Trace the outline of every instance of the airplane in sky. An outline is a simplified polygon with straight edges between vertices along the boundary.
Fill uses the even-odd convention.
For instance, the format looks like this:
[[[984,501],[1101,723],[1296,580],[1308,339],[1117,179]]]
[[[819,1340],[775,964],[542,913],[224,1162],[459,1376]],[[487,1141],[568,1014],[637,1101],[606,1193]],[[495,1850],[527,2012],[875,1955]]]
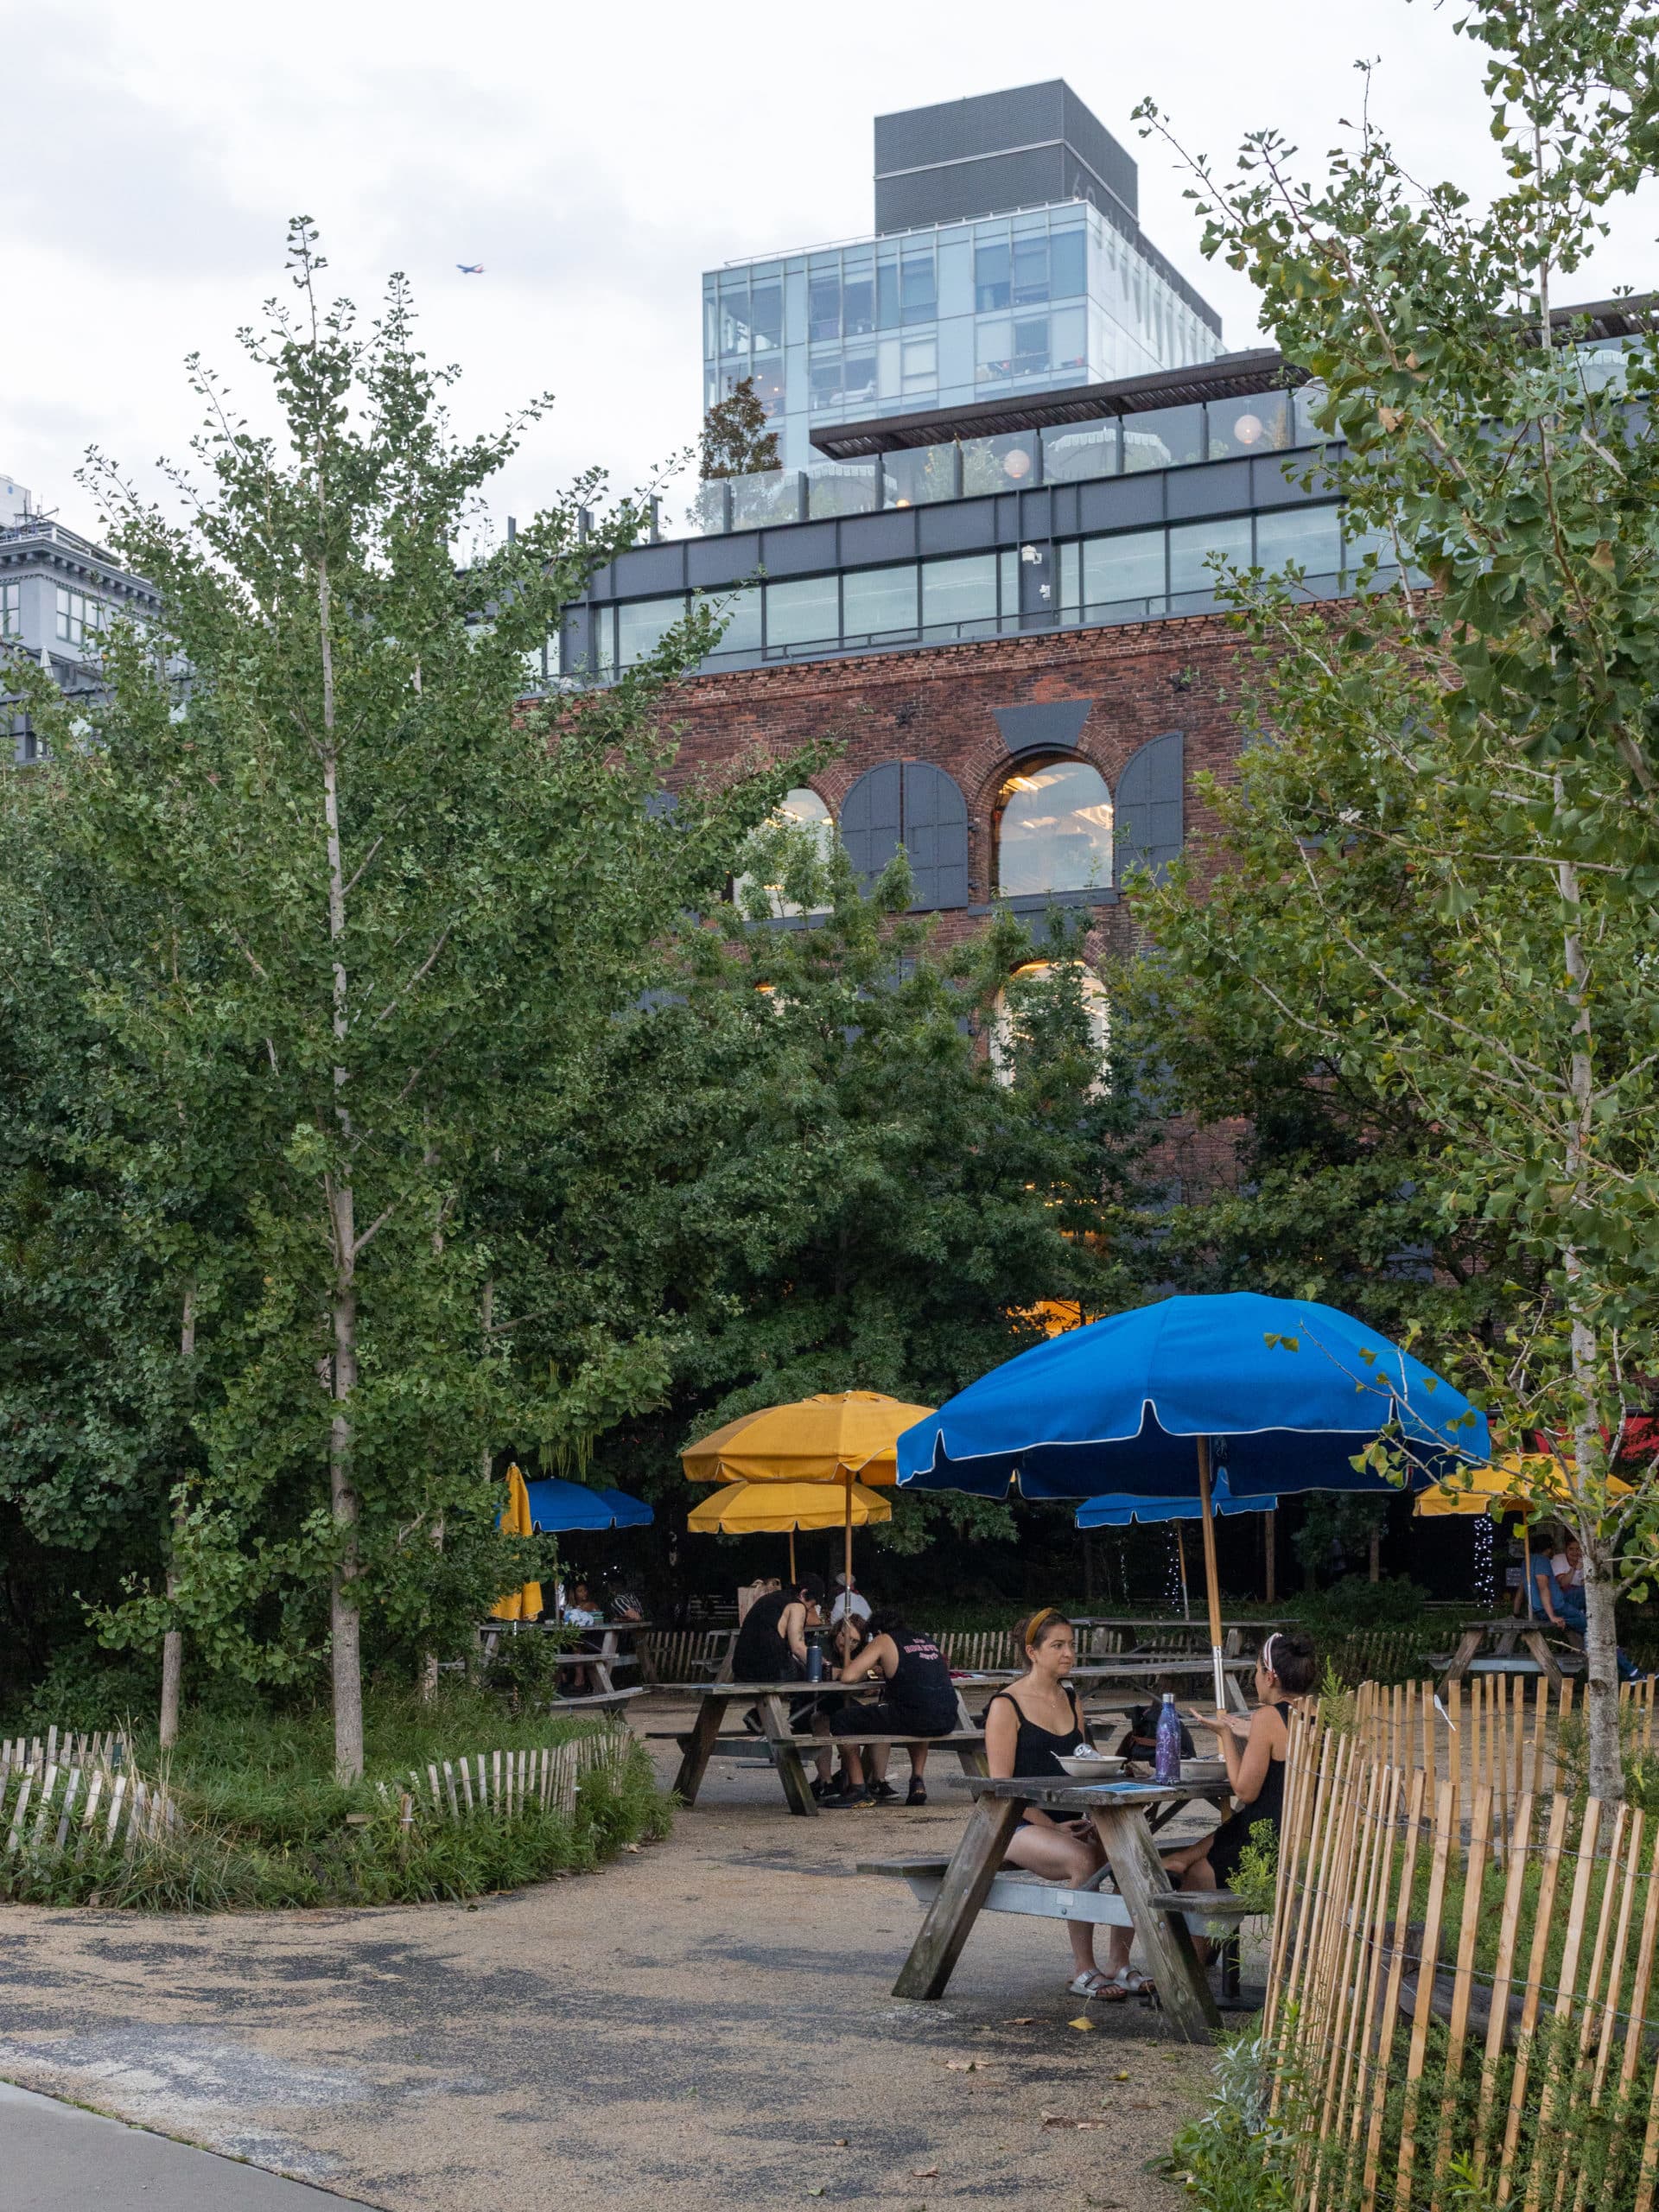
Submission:
[[[485,273],[485,265],[481,264],[460,264],[456,265],[462,274],[479,274]]]

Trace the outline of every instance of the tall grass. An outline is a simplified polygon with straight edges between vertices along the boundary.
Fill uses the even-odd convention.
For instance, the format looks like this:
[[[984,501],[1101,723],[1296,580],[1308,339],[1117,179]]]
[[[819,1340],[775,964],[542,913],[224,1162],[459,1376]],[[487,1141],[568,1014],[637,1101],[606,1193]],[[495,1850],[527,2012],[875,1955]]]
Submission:
[[[671,1802],[658,1789],[644,1747],[634,1743],[616,1770],[583,1776],[574,1815],[527,1805],[508,1819],[481,1811],[456,1821],[415,1796],[407,1827],[399,1815],[410,1770],[481,1752],[548,1746],[595,1732],[594,1721],[505,1712],[494,1699],[458,1688],[430,1701],[381,1692],[366,1708],[367,1771],[362,1782],[343,1786],[333,1778],[332,1726],[327,1710],[206,1712],[193,1717],[165,1763],[142,1730],[134,1734],[135,1764],[163,1783],[180,1815],[179,1825],[143,1843],[108,1851],[90,1837],[83,1851],[0,1856],[0,1898],[179,1911],[460,1900],[596,1866],[626,1844],[667,1833]]]

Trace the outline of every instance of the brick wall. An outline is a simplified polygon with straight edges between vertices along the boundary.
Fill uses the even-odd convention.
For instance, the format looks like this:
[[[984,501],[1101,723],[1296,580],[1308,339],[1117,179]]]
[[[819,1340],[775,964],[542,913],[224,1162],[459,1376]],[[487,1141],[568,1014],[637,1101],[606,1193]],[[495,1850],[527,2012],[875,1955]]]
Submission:
[[[1231,677],[1236,640],[1222,617],[1205,615],[1088,631],[1002,637],[935,648],[702,675],[675,691],[664,721],[678,731],[680,751],[670,782],[740,768],[829,739],[839,753],[810,779],[837,815],[847,790],[867,770],[893,760],[921,759],[947,770],[961,786],[969,810],[969,902],[983,909],[990,897],[992,820],[997,795],[1013,761],[993,709],[1084,697],[1093,702],[1075,750],[1097,766],[1112,791],[1128,758],[1146,741],[1176,728],[1185,735],[1186,846],[1200,866],[1214,819],[1192,790],[1192,776],[1203,769],[1229,779],[1240,747]],[[1161,1166],[1180,1177],[1189,1194],[1234,1179],[1240,1123],[1201,1129],[1174,1124],[1160,1147]],[[1131,910],[1122,904],[1096,908],[1087,947],[1094,957],[1127,954],[1134,945]],[[939,938],[946,944],[983,925],[970,909],[938,915]]]

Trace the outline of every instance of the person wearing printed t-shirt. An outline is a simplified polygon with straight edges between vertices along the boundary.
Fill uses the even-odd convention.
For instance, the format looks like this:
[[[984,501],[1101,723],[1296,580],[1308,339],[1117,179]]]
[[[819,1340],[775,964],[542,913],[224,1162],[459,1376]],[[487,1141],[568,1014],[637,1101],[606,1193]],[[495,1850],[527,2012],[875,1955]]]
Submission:
[[[869,1640],[840,1673],[842,1685],[880,1677],[883,1695],[873,1704],[852,1700],[827,1718],[827,1732],[849,1740],[842,1751],[849,1785],[845,1798],[825,1797],[825,1807],[868,1807],[879,1802],[877,1785],[884,1781],[889,1745],[870,1745],[870,1775],[866,1777],[856,1744],[866,1736],[936,1737],[950,1733],[956,1726],[958,1701],[947,1664],[933,1639],[912,1628],[895,1610],[874,1612],[869,1624]],[[912,1773],[906,1802],[913,1806],[925,1804],[925,1743],[907,1745]]]

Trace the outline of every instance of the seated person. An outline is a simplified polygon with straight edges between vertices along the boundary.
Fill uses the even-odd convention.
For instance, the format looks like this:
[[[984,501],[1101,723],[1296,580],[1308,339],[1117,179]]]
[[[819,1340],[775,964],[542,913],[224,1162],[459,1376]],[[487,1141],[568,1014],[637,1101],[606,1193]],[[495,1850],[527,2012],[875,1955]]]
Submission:
[[[994,1694],[985,1713],[986,1752],[992,1777],[1041,1777],[1068,1779],[1061,1760],[1090,1743],[1088,1730],[1076,1692],[1066,1685],[1077,1656],[1073,1624],[1054,1608],[1044,1608],[1021,1624],[1015,1632],[1024,1649],[1026,1671],[1016,1682]],[[1073,1888],[1084,1887],[1100,1873],[1104,1855],[1092,1823],[1027,1806],[1007,1847],[1003,1861]],[[1112,1977],[1096,1967],[1093,1923],[1070,1919],[1066,1923],[1075,1972],[1066,1994],[1120,2002],[1130,1993],[1125,1951],[1124,1971]]]
[[[836,1594],[833,1601],[830,1616],[830,1624],[833,1629],[850,1612],[865,1624],[871,1618],[872,1609],[868,1600],[860,1593],[855,1581],[842,1573],[836,1576]]]
[[[596,1603],[590,1586],[584,1579],[575,1580],[563,1609],[564,1624],[586,1630],[603,1622],[602,1610]],[[573,1695],[594,1693],[598,1687],[592,1670],[583,1666],[568,1669],[565,1694]],[[585,1634],[578,1639],[575,1649],[583,1652],[596,1652],[601,1648],[598,1640]]]
[[[1570,1630],[1582,1639],[1587,1633],[1587,1616],[1584,1586],[1586,1576],[1581,1543],[1571,1535],[1565,1537],[1559,1550],[1548,1559],[1534,1558],[1534,1578],[1539,1610],[1548,1624]],[[1639,1671],[1623,1649],[1616,1649],[1615,1662],[1620,1681],[1639,1680]]]
[[[1225,1761],[1236,1809],[1207,1835],[1160,1853],[1175,1887],[1195,1891],[1223,1890],[1232,1876],[1256,1825],[1267,1823],[1277,1836],[1282,1817],[1290,1718],[1294,1704],[1312,1691],[1318,1674],[1313,1639],[1298,1631],[1275,1631],[1265,1639],[1255,1669],[1256,1707],[1247,1716],[1219,1712],[1203,1717],[1203,1725],[1215,1728]],[[1133,1930],[1115,1928],[1110,1939],[1112,1970],[1132,1987],[1147,1987],[1145,1979],[1128,1972]]]
[[[868,1806],[879,1802],[879,1786],[885,1779],[888,1745],[872,1745],[868,1779],[855,1743],[861,1734],[921,1737],[949,1735],[957,1726],[958,1701],[947,1664],[933,1640],[911,1628],[895,1609],[875,1611],[868,1624],[868,1641],[858,1655],[843,1667],[840,1679],[846,1684],[881,1676],[884,1694],[874,1704],[852,1702],[829,1718],[830,1733],[849,1740],[842,1749],[850,1790],[845,1800],[825,1798],[825,1805]],[[925,1805],[925,1744],[907,1745],[912,1770],[906,1804]]]
[[[824,1585],[817,1576],[808,1575],[789,1589],[779,1588],[757,1599],[747,1612],[734,1646],[731,1679],[737,1682],[785,1682],[805,1680],[807,1670],[807,1630],[820,1625]],[[759,1708],[750,1708],[744,1724],[753,1733],[761,1732]]]
[[[845,1617],[832,1630],[825,1675],[839,1678],[868,1643],[868,1637],[864,1621],[855,1614]],[[840,1777],[831,1780],[834,1755],[827,1744],[816,1756],[817,1779],[812,1787],[814,1796],[822,1802],[833,1799],[837,1802],[854,1795],[843,1746]],[[855,1701],[849,1694],[817,1698],[810,1713],[794,1724],[798,1730],[809,1724],[815,1737],[830,1738],[830,1717]],[[876,1785],[876,1795],[887,1800],[896,1794],[884,1780]]]

